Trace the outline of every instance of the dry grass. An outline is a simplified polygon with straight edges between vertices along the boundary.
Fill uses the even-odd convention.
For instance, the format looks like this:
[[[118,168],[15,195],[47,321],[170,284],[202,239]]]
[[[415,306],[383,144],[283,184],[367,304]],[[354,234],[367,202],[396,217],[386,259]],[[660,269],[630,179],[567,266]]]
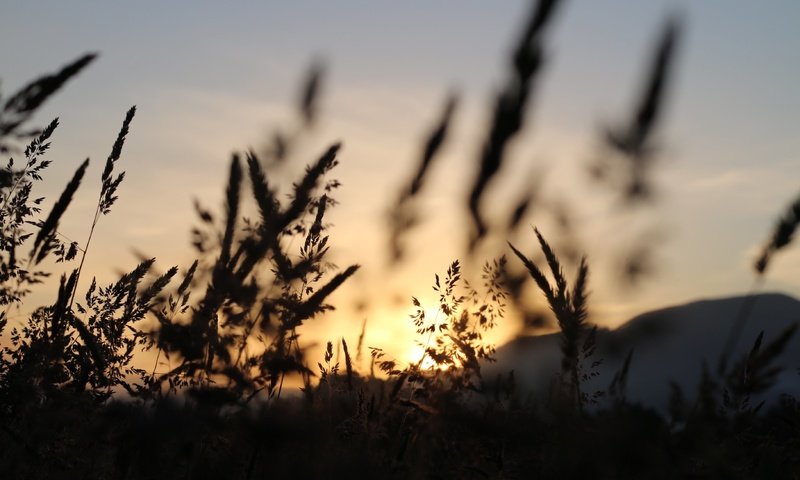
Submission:
[[[198,207],[199,226],[192,232],[197,258],[180,276],[177,266],[160,275],[150,274],[155,259],[146,259],[110,285],[92,284],[78,296],[78,283],[99,217],[110,213],[125,176],[115,172],[136,110],[130,108],[104,168],[97,207],[87,242],[62,241],[59,225],[84,178],[88,160],[80,165],[44,221],[38,220],[43,200],[30,197],[34,183],[40,181],[49,163],[45,158],[57,120],[38,132],[26,131],[28,120],[45,99],[95,58],[91,53],[51,75],[36,80],[11,97],[0,112],[0,149],[7,150],[24,137],[26,165],[19,171],[10,160],[0,176],[0,307],[23,304],[32,285],[46,280],[48,272],[31,270],[49,258],[67,264],[54,304],[37,307],[23,325],[8,326],[5,311],[0,318],[0,332],[6,340],[0,354],[0,466],[6,478],[527,478],[533,475],[548,478],[792,478],[800,468],[800,404],[791,396],[767,412],[758,399],[780,372],[775,361],[796,331],[794,326],[769,341],[760,334],[747,354],[713,376],[706,368],[697,399],[687,399],[675,388],[668,418],[627,401],[627,373],[636,360],[631,351],[606,392],[585,392],[587,380],[597,375],[596,332],[588,320],[589,265],[581,257],[571,284],[564,273],[565,254],[533,229],[544,259],[531,258],[509,243],[515,261],[503,257],[484,263],[479,287],[472,287],[462,261],[453,261],[442,276],[434,275],[435,315],[414,296],[412,316],[423,355],[416,363],[403,363],[378,346],[371,347],[373,364],[382,374],[358,371],[345,338],[328,343],[322,360],[310,358],[297,329],[330,311],[329,297],[360,270],[358,264],[340,269],[328,263],[332,234],[324,219],[334,204],[338,181],[329,178],[337,164],[342,144],[333,143],[296,179],[289,199],[281,202],[269,177],[271,164],[291,158],[292,146],[315,121],[323,68],[316,64],[300,92],[298,131],[276,134],[269,159],[250,151],[231,158],[222,217]],[[544,34],[560,1],[542,1],[533,9],[513,53],[508,83],[498,96],[465,207],[474,227],[468,242],[474,248],[491,230],[479,207],[485,190],[501,168],[507,146],[521,130],[534,83],[543,66]],[[496,352],[486,333],[513,312],[524,311],[526,283],[537,286],[556,321],[561,335],[561,372],[546,401],[534,402],[516,388],[515,371],[488,380],[483,368]],[[607,144],[628,158],[620,175],[629,198],[642,196],[649,186],[649,159],[680,26],[671,19],[660,38],[644,91],[628,128],[606,134]],[[402,241],[416,218],[415,204],[455,113],[455,99],[449,99],[440,120],[425,141],[419,165],[392,208],[392,255],[402,260]],[[755,266],[762,277],[775,253],[790,244],[800,216],[797,201],[781,219]],[[174,366],[167,373],[133,367],[134,355],[154,348]],[[536,195],[528,193],[508,212],[506,233],[518,227]],[[283,384],[290,375],[303,379],[302,395],[287,395]],[[257,208],[258,219],[244,220],[245,201]],[[367,323],[365,319],[355,353],[360,357]],[[334,361],[334,343],[342,350],[343,367]]]

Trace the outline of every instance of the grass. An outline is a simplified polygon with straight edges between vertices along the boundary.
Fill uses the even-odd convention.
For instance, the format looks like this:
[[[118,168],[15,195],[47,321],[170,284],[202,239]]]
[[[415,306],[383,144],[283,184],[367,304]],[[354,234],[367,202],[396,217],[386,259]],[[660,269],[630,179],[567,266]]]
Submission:
[[[310,358],[298,330],[330,311],[329,297],[360,270],[357,264],[340,269],[327,261],[333,238],[325,216],[336,204],[337,180],[331,178],[343,145],[334,143],[311,162],[283,201],[269,178],[271,164],[286,161],[314,118],[323,69],[317,63],[303,88],[299,108],[302,126],[290,134],[277,133],[267,159],[251,151],[231,156],[221,217],[198,206],[199,227],[192,234],[197,258],[189,267],[152,274],[153,259],[146,259],[112,283],[77,291],[96,225],[124,191],[124,172],[116,173],[127,135],[135,134],[134,107],[125,116],[102,173],[99,198],[86,243],[65,240],[58,227],[84,179],[89,160],[82,162],[43,221],[38,219],[44,199],[30,197],[46,171],[49,140],[59,123],[55,120],[42,130],[27,130],[30,117],[43,102],[96,57],[90,53],[50,75],[35,80],[7,99],[0,112],[0,148],[11,153],[24,140],[22,169],[10,160],[0,174],[0,304],[5,310],[0,317],[0,466],[5,478],[531,478],[690,478],[796,478],[800,465],[800,402],[789,395],[767,411],[758,397],[776,381],[776,360],[797,330],[793,326],[770,340],[759,334],[745,355],[728,363],[728,348],[715,374],[706,369],[696,399],[674,388],[667,417],[626,400],[628,368],[637,361],[632,349],[606,391],[587,392],[587,381],[597,376],[596,329],[588,321],[589,259],[580,258],[571,283],[563,270],[570,265],[539,229],[533,229],[544,259],[530,257],[510,243],[511,262],[503,255],[484,263],[480,281],[473,288],[460,261],[453,261],[442,275],[434,275],[435,309],[412,296],[413,321],[422,358],[406,364],[378,346],[371,346],[370,372],[357,370],[352,359],[363,351],[365,321],[354,352],[345,337],[329,341],[322,359]],[[464,205],[473,226],[464,236],[470,252],[489,235],[507,235],[519,226],[536,195],[525,195],[503,215],[509,225],[491,226],[480,209],[484,191],[502,166],[506,147],[519,132],[546,52],[546,32],[560,1],[541,1],[533,8],[511,58],[507,84],[497,98],[478,163],[477,174]],[[625,129],[608,129],[605,138],[608,157],[592,168],[598,181],[613,186],[627,207],[641,208],[651,187],[653,144],[681,25],[671,18],[658,41],[641,97]],[[561,336],[561,368],[551,389],[534,400],[516,388],[515,370],[487,379],[484,367],[496,353],[486,334],[509,314],[531,314],[527,285],[549,306]],[[403,240],[417,220],[416,202],[456,112],[456,98],[450,97],[440,120],[425,139],[419,164],[389,213],[389,255],[400,263],[404,258]],[[25,305],[30,288],[48,279],[49,272],[36,269],[48,259],[66,264],[54,303],[35,308],[23,325],[9,325],[6,316],[12,306]],[[753,268],[760,279],[778,252],[790,245],[800,217],[796,200],[778,222]],[[153,348],[174,366],[166,373],[134,367],[134,356]],[[744,308],[730,337],[734,343],[750,311]],[[304,386],[294,395],[284,386],[288,378],[299,378]],[[257,209],[257,219],[244,219],[248,201]]]

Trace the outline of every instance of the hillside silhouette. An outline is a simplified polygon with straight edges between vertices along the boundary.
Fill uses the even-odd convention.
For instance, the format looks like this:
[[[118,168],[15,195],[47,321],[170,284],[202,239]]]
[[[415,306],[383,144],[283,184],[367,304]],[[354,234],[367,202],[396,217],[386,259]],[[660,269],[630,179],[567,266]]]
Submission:
[[[679,388],[687,398],[696,398],[704,369],[713,370],[722,354],[727,334],[731,330],[744,303],[751,300],[745,296],[696,301],[640,314],[616,328],[598,330],[596,356],[603,361],[597,369],[599,375],[587,383],[587,387],[602,390],[607,389],[615,374],[622,369],[629,352],[633,352],[627,379],[626,397],[628,401],[667,413],[669,398],[675,387]],[[550,334],[520,337],[498,347],[495,357],[498,362],[486,366],[490,373],[506,372],[513,369],[520,388],[532,394],[546,392],[560,361],[559,333]],[[800,301],[792,297],[776,293],[755,295],[755,305],[733,356],[739,358],[746,355],[753,346],[753,342],[763,330],[765,342],[775,339],[800,321]],[[797,396],[800,392],[800,376],[796,374],[800,366],[800,339],[792,336],[775,359],[775,365],[782,367],[770,389],[761,393],[757,401],[766,400],[770,406],[778,404],[781,395]]]

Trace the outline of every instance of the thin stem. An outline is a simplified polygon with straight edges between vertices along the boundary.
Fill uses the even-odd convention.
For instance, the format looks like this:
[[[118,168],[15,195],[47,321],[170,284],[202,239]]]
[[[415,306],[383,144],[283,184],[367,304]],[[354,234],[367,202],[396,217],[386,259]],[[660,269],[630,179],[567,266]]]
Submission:
[[[427,351],[433,334],[435,329],[435,326],[441,312],[441,309],[437,309],[437,312],[432,323],[434,330],[429,331],[423,351],[422,355],[418,361],[415,367],[415,371],[420,371],[423,362],[425,358],[428,354]],[[416,382],[413,383],[409,391],[409,395],[408,399],[409,401],[413,400],[413,396],[417,389],[416,386]]]
[[[720,357],[718,368],[718,372],[720,375],[724,374],[727,367],[727,363],[737,344],[742,332],[744,326],[748,318],[754,309],[757,298],[757,294],[763,282],[763,275],[757,275],[748,293],[745,297],[737,313],[736,319],[730,331]]]
[[[2,208],[5,209],[11,196],[22,180],[27,172],[27,166],[16,180],[9,191],[7,196],[3,200]]]
[[[26,162],[25,168],[21,171],[19,176],[14,182],[6,197],[5,197],[3,201],[2,208],[5,209],[10,198],[20,183],[25,177],[28,171],[28,169],[32,164],[39,156],[35,155]],[[13,175],[13,171],[9,170],[9,174]]]
[[[249,338],[256,323],[263,313],[263,305],[259,312],[245,328],[241,344],[237,353],[237,356],[234,365],[236,368],[241,360],[243,353],[247,346],[247,341]]]
[[[82,252],[81,260],[77,270],[76,278],[72,293],[68,307],[68,311],[72,307],[76,293],[78,288],[78,284],[89,246],[93,236],[94,231],[99,219],[102,200],[104,190],[101,187],[101,191],[90,231],[84,248]]]
[[[56,235],[60,236],[66,240],[71,243],[76,243],[75,248],[81,252],[85,252],[85,250],[79,246],[78,246],[76,241],[56,230],[55,231]],[[26,221],[27,224],[39,227],[43,224],[43,221],[37,220],[36,222],[32,221]]]
[[[442,309],[437,309],[437,312],[432,323],[434,330],[429,331],[428,337],[427,337],[425,345],[423,349],[423,354],[420,358],[416,365],[416,369],[420,369],[422,363],[427,355],[427,351],[430,344],[430,341],[435,330],[436,323],[438,319]]]
[[[282,372],[280,378],[278,390],[276,398],[279,399],[280,399],[283,384],[284,380],[284,372]]]
[[[152,372],[151,373],[150,383],[152,384],[157,366],[160,358],[161,352],[161,348],[159,348]]]

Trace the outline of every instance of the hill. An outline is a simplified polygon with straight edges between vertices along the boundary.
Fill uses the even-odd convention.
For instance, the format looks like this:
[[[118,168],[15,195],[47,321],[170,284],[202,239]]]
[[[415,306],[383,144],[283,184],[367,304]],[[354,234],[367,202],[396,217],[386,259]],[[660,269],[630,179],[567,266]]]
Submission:
[[[607,388],[615,373],[619,371],[629,350],[634,351],[628,377],[627,396],[630,401],[664,411],[669,398],[670,382],[675,382],[691,400],[694,396],[705,364],[711,370],[715,370],[728,335],[747,297],[736,297],[702,300],[648,312],[635,317],[614,330],[602,329],[597,333],[597,349],[593,358],[603,360],[597,371],[601,374],[589,382],[587,391]],[[496,355],[497,362],[486,367],[487,378],[493,378],[495,374],[513,369],[518,383],[523,390],[537,396],[545,395],[560,365],[559,334],[519,337],[498,348]],[[734,350],[733,361],[738,360],[750,350],[759,332],[763,330],[765,344],[773,339],[795,322],[800,322],[800,301],[787,295],[769,293],[757,295],[752,311],[748,317]],[[800,395],[800,338],[794,335],[778,359],[778,364],[783,368],[774,387],[764,395],[769,404],[782,393]]]

